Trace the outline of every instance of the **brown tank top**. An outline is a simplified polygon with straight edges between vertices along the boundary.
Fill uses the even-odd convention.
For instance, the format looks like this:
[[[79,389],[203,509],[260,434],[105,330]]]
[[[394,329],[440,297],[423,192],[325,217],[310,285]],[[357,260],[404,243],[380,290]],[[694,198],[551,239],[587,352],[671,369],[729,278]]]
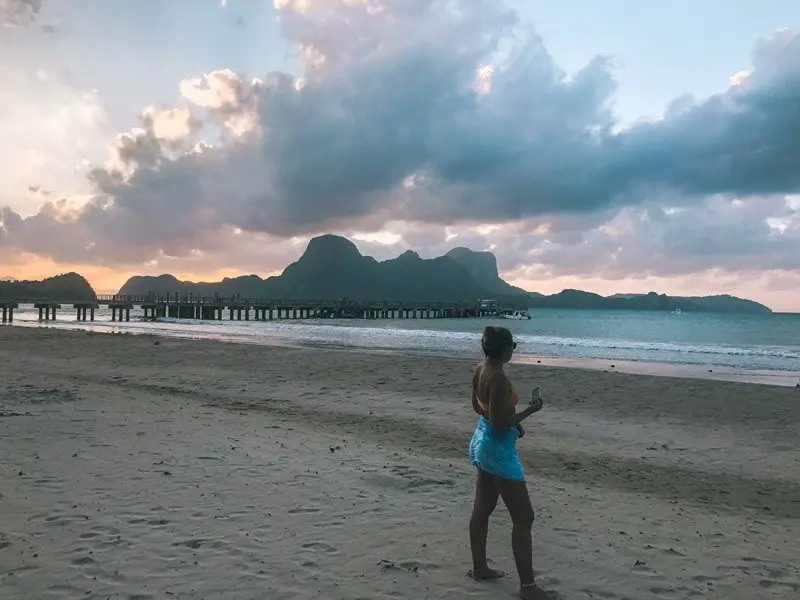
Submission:
[[[512,406],[516,406],[519,400],[519,396],[517,391],[512,383],[510,394],[510,401]],[[476,395],[476,399],[478,404],[483,412],[488,414],[490,410],[489,404],[485,403]]]

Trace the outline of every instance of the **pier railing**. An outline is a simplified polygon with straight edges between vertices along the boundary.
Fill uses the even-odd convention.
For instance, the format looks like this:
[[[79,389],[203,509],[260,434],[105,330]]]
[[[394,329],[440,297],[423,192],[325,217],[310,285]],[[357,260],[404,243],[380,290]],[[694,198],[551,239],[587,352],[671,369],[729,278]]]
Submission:
[[[128,304],[199,305],[228,307],[265,306],[347,308],[354,307],[387,308],[426,308],[471,309],[479,307],[488,310],[512,310],[524,307],[484,300],[466,301],[445,301],[437,300],[421,301],[395,300],[375,298],[324,298],[320,299],[247,297],[243,296],[207,296],[197,297],[190,294],[179,295],[175,294],[164,295],[156,294],[134,295],[120,295],[97,295],[97,303],[102,304]]]

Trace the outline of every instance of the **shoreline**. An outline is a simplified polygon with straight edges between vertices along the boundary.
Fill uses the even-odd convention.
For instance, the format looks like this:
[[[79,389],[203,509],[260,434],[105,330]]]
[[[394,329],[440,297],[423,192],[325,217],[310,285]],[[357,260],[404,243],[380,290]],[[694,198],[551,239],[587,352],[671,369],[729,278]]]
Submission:
[[[540,365],[558,368],[579,369],[596,372],[613,372],[636,375],[742,383],[792,388],[800,385],[800,371],[781,371],[758,369],[746,369],[715,365],[575,357],[562,357],[528,354],[518,354],[511,360],[515,364]],[[89,323],[71,322],[52,324],[21,320],[11,326],[64,331],[85,331],[102,335],[119,335],[152,336],[164,339],[183,339],[282,348],[318,348],[360,353],[378,353],[399,356],[409,355],[423,357],[480,360],[479,353],[465,354],[443,352],[417,351],[412,348],[371,348],[362,346],[298,340],[273,334],[259,337],[229,333],[214,335],[207,332],[180,331],[178,327],[162,332],[158,330],[136,330],[137,323],[133,321],[124,324],[104,323],[99,326]]]
[[[725,366],[715,366],[709,370],[708,365],[651,362],[585,358],[581,358],[535,357],[530,358],[526,356],[515,361],[524,364],[539,364],[552,367],[573,368],[596,371],[625,373],[631,375],[643,375],[684,379],[694,379],[712,381],[719,381],[794,388],[800,381],[800,372],[783,372],[779,371],[738,369]]]

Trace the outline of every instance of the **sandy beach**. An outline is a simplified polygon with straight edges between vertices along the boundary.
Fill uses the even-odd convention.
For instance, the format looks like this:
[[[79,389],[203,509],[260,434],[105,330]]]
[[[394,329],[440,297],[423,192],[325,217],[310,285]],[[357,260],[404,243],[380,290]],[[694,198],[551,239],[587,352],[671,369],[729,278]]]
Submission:
[[[0,596],[3,600],[98,599],[444,599],[515,597],[515,577],[489,585],[470,582],[467,529],[474,484],[466,453],[475,420],[468,400],[471,362],[332,350],[287,348],[0,326]],[[706,599],[743,600],[800,598],[800,389],[524,365],[509,365],[508,373],[521,392],[541,384],[547,405],[525,424],[528,434],[520,443],[537,518],[534,527],[535,565],[541,585],[567,599]],[[493,516],[488,550],[494,566],[512,572],[509,517],[502,507]]]

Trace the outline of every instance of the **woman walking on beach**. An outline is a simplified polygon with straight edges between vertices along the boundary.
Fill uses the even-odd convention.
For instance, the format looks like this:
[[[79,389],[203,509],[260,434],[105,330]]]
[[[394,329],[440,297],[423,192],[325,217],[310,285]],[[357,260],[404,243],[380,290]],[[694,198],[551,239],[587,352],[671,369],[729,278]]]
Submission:
[[[517,414],[518,393],[504,372],[503,367],[511,358],[516,345],[508,328],[486,327],[481,342],[486,359],[475,368],[472,385],[472,405],[479,418],[470,446],[470,461],[478,470],[474,505],[469,527],[473,566],[470,575],[477,580],[498,579],[506,574],[488,567],[486,552],[489,519],[501,496],[513,521],[512,547],[520,583],[519,596],[524,599],[541,598],[542,591],[533,581],[531,530],[534,514],[525,480],[521,461],[516,449],[516,440],[525,434],[520,422],[542,408],[542,401],[538,400]]]

